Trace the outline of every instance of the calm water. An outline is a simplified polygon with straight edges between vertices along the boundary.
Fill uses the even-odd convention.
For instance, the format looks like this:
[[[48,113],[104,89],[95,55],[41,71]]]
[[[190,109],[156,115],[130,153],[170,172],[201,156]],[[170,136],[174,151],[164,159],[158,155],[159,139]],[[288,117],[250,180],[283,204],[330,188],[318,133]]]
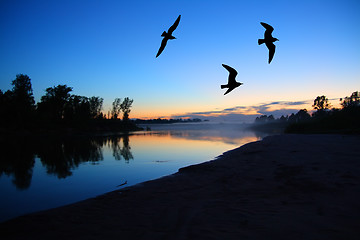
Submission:
[[[124,136],[55,138],[27,138],[1,139],[2,156],[0,163],[0,222],[23,214],[55,207],[75,202],[121,188],[174,173],[181,167],[199,163],[213,159],[224,152],[250,142],[258,140],[264,137],[253,132],[242,130],[241,125],[229,124],[198,123],[196,124],[151,125],[152,131],[138,132]],[[119,187],[123,183],[127,184]]]

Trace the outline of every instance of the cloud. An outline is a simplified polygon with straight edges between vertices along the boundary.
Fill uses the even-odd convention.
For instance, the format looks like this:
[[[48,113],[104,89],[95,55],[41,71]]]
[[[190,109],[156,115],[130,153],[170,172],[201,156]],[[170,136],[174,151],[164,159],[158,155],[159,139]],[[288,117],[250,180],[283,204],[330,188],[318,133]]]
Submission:
[[[274,102],[261,104],[256,106],[252,106],[254,110],[261,114],[271,115],[287,115],[290,113],[296,112],[305,106],[308,106],[313,101],[309,100],[304,100],[306,101],[297,101],[293,102],[289,101],[276,101]],[[298,106],[300,108],[294,108],[294,106]]]
[[[215,111],[211,111],[199,112],[194,112],[191,114],[200,115],[208,115],[222,113],[225,111],[223,110],[219,110]]]
[[[289,106],[298,105],[304,105],[310,103],[311,100],[306,100],[308,101],[304,101],[290,102],[285,102],[286,105],[291,105]]]
[[[305,100],[303,101],[275,101],[268,103],[263,103],[258,105],[250,106],[235,106],[233,107],[210,111],[196,112],[187,113],[183,114],[173,115],[172,118],[199,118],[204,120],[206,119],[212,121],[226,121],[249,122],[253,122],[256,117],[262,115],[272,115],[276,118],[278,118],[282,115],[286,116],[299,111],[299,110],[309,106],[312,102],[312,100]]]
[[[247,109],[247,107],[241,106],[236,106],[236,107],[224,109],[224,111],[235,111],[241,109]]]

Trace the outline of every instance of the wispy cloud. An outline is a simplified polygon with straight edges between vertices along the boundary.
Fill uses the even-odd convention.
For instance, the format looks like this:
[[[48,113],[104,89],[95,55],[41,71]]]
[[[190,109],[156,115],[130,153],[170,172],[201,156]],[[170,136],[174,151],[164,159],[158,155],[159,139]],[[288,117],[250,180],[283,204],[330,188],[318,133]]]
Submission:
[[[303,101],[294,101],[296,102],[288,101],[275,101],[268,103],[263,103],[258,105],[250,106],[236,106],[228,108],[218,110],[198,112],[192,112],[183,114],[173,115],[172,118],[195,118],[206,119],[214,121],[229,121],[252,122],[257,116],[264,115],[274,115],[275,117],[279,117],[282,115],[289,115],[298,111],[303,108],[311,106],[313,100],[305,100]]]

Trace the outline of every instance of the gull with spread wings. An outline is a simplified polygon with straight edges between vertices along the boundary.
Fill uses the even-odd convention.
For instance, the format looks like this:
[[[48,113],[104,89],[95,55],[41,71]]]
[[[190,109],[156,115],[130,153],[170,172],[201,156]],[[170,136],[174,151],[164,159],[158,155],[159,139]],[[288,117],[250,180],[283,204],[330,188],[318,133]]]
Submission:
[[[168,32],[164,31],[161,36],[163,37],[163,39],[161,43],[161,45],[156,56],[157,57],[161,54],[164,49],[166,45],[168,40],[171,39],[176,39],[173,35],[172,37],[172,32],[176,29],[179,23],[181,16],[180,14],[174,23],[168,30]]]
[[[237,82],[235,79],[237,75],[237,71],[231,67],[227,65],[223,64],[222,65],[223,67],[229,71],[228,84],[224,85],[221,85],[221,89],[225,88],[229,88],[228,89],[224,94],[225,95],[230,92],[237,87],[238,87],[244,83]]]
[[[264,39],[258,39],[258,44],[260,45],[264,43],[267,47],[269,51],[269,58],[268,63],[270,64],[271,60],[272,61],[275,51],[276,46],[274,44],[275,41],[279,41],[278,39],[273,37],[272,34],[274,28],[268,24],[264,23],[265,22],[260,22],[261,25],[266,29],[264,35]]]

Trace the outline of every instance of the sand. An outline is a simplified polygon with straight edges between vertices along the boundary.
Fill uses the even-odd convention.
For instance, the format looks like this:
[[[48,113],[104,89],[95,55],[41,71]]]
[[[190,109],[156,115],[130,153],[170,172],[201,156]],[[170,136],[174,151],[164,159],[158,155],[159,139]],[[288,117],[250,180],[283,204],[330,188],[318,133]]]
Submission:
[[[360,239],[360,136],[352,135],[279,135],[265,138],[261,141],[247,144],[241,147],[225,153],[214,160],[180,169],[176,174],[123,189],[67,206],[23,216],[0,224],[1,239],[190,239],[308,239]]]

